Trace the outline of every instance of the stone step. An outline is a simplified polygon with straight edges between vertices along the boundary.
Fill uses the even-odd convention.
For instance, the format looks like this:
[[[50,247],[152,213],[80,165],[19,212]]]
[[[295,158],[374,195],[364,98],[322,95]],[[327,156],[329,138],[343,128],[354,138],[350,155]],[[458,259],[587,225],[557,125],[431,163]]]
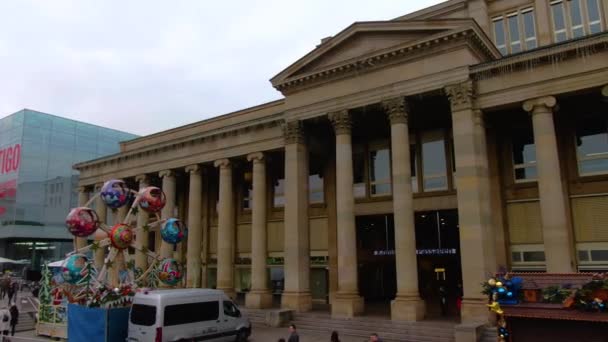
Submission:
[[[495,327],[488,326],[483,330],[482,335],[479,342],[496,342],[498,338],[497,332],[497,328]]]
[[[455,324],[454,323],[422,321],[420,322],[403,322],[379,319],[361,319],[363,318],[348,319],[332,318],[326,317],[322,319],[299,314],[296,314],[294,318],[294,322],[311,323],[313,324],[346,326],[363,327],[373,327],[385,329],[414,330],[414,331],[427,329],[438,332],[453,333]]]
[[[347,336],[359,338],[363,341],[367,341],[371,333],[377,332],[384,342],[401,342],[405,341],[412,342],[454,342],[454,336],[435,336],[428,334],[410,334],[395,332],[390,332],[374,330],[354,330],[345,328],[335,329],[328,329],[315,326],[298,325],[298,331],[311,332],[317,333],[321,332],[330,336],[331,332],[335,330],[339,332],[340,336]]]

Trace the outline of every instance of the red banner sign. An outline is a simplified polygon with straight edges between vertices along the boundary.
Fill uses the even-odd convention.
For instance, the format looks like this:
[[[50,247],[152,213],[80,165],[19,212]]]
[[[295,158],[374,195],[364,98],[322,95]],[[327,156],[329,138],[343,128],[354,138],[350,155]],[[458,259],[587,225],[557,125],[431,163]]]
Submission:
[[[0,174],[5,174],[12,173],[18,171],[20,165],[21,153],[21,148],[20,144],[15,144],[14,146],[10,146],[6,148],[0,149]]]

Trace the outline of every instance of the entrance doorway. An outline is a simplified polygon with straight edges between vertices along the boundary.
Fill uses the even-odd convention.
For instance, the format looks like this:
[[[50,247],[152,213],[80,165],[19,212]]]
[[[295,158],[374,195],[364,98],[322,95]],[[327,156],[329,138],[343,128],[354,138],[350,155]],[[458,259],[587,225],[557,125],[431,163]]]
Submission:
[[[358,271],[360,296],[364,297],[366,302],[377,303],[388,303],[395,298],[396,292],[396,274],[394,230],[393,215],[372,215],[368,216],[356,216],[357,242],[358,247],[357,254],[359,266]],[[375,305],[370,306],[366,304],[366,311]]]
[[[443,210],[439,211],[418,212],[415,214],[416,248],[418,268],[419,289],[421,296],[426,301],[427,317],[458,316],[457,300],[462,294],[462,277],[460,257],[460,241],[457,210]]]

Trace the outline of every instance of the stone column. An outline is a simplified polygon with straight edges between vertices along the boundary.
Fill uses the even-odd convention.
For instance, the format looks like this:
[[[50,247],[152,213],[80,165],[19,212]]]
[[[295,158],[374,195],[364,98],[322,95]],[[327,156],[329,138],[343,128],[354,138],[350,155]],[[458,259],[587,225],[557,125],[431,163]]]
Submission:
[[[336,197],[338,256],[338,291],[332,304],[332,315],[352,317],[364,311],[364,302],[358,291],[358,276],[357,245],[354,208],[353,179],[353,167],[351,137],[351,119],[347,110],[329,113],[329,118],[333,124],[336,136]]]
[[[391,305],[391,316],[392,320],[415,321],[424,319],[425,305],[419,296],[416,248],[416,240],[414,219],[413,196],[411,185],[411,171],[408,117],[409,110],[404,98],[397,98],[382,102],[382,104],[390,119],[391,131],[392,184],[395,237],[395,251],[397,282],[397,294]]]
[[[175,173],[171,170],[164,170],[159,172],[159,175],[162,179],[162,190],[165,194],[166,198],[166,203],[164,207],[161,212],[161,219],[166,219],[174,217],[174,210],[176,203],[176,182]],[[161,241],[160,254],[161,258],[172,258],[174,246],[164,241]]]
[[[108,273],[108,278],[109,282],[113,287],[117,287],[120,283],[120,271],[124,269],[126,260],[125,260],[123,251],[118,251],[113,261],[109,264],[110,266],[107,271]],[[129,209],[128,204],[113,211],[113,219],[114,225],[124,222]]]
[[[445,87],[451,106],[456,164],[456,178],[459,224],[461,262],[463,283],[462,322],[484,321],[488,319],[487,299],[480,291],[480,284],[487,280],[488,275],[496,272],[496,265],[490,260],[495,244],[491,239],[490,211],[488,201],[489,197],[488,193],[489,185],[486,149],[479,137],[479,128],[477,122],[481,120],[480,113],[473,110],[473,83],[468,81],[460,84]]]
[[[201,228],[202,234],[200,260],[201,258],[201,286],[204,288],[208,287],[208,266],[209,232],[209,207],[210,195],[209,193],[210,183],[208,175],[209,168],[203,168],[201,169],[203,183],[202,184],[203,192],[201,200]]]
[[[107,207],[101,197],[102,196],[98,196],[95,202],[95,208],[99,218],[101,224],[107,224]],[[101,271],[104,263],[106,247],[103,248],[99,247],[94,252],[94,263],[97,270]],[[107,234],[100,229],[99,228],[95,235],[95,241],[97,242],[107,237]],[[104,183],[99,183],[95,185],[95,193],[99,194]]]
[[[252,229],[251,266],[251,290],[246,296],[246,306],[250,308],[260,309],[272,307],[272,295],[268,287],[267,271],[266,267],[267,251],[267,204],[266,171],[264,153],[254,153],[247,156],[247,160],[253,163]]]
[[[135,266],[143,271],[147,270],[148,264],[147,254],[144,252],[148,249],[149,239],[148,231],[141,229],[135,237],[136,244],[142,251],[136,249],[135,260]],[[143,210],[138,207],[137,218],[137,227],[141,228],[147,225],[149,217],[149,213]],[[140,191],[149,185],[149,177],[145,174],[140,174],[135,177],[135,179],[139,184],[139,189]]]
[[[89,199],[89,195],[88,190],[85,186],[80,186],[78,189],[78,206],[80,207],[85,206]],[[79,249],[84,247],[88,245],[87,238],[85,237],[75,237],[74,241],[75,249]]]
[[[312,310],[312,297],[310,291],[310,261],[308,204],[308,152],[305,140],[302,122],[298,121],[286,122],[284,127],[285,147],[285,198],[284,221],[284,261],[285,287],[282,297],[282,307],[302,312]]]
[[[214,166],[219,168],[219,199],[218,222],[217,261],[217,289],[222,290],[232,299],[236,299],[236,294],[234,288],[234,254],[235,226],[232,167],[228,158],[215,161]]]
[[[186,286],[189,288],[196,288],[201,287],[201,259],[200,257],[202,241],[202,226],[201,222],[202,196],[202,179],[200,166],[195,164],[186,167],[185,170],[190,176],[188,200],[188,215],[187,224],[188,228],[187,251],[187,281]]]
[[[565,189],[562,181],[557,142],[554,125],[552,108],[556,105],[556,99],[551,96],[528,100],[523,105],[524,110],[531,113],[536,149],[538,177],[538,185],[540,202],[541,218],[546,261],[546,271],[552,273],[566,273],[575,271],[575,262],[573,256],[573,244],[566,204],[567,198]]]

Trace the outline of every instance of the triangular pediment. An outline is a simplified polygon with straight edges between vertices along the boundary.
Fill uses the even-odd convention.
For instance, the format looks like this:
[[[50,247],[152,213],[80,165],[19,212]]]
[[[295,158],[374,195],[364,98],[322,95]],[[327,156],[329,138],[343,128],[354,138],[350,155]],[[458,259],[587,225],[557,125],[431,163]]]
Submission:
[[[279,90],[303,79],[309,80],[329,77],[340,74],[345,70],[357,68],[360,63],[374,62],[388,56],[393,56],[397,54],[413,53],[414,47],[418,48],[434,44],[446,42],[454,36],[464,32],[475,35],[487,51],[487,59],[499,58],[500,54],[476,23],[469,19],[448,19],[446,20],[399,21],[365,22],[358,22],[353,24],[334,36],[326,39],[312,51],[291,65],[271,79],[272,84]]]

